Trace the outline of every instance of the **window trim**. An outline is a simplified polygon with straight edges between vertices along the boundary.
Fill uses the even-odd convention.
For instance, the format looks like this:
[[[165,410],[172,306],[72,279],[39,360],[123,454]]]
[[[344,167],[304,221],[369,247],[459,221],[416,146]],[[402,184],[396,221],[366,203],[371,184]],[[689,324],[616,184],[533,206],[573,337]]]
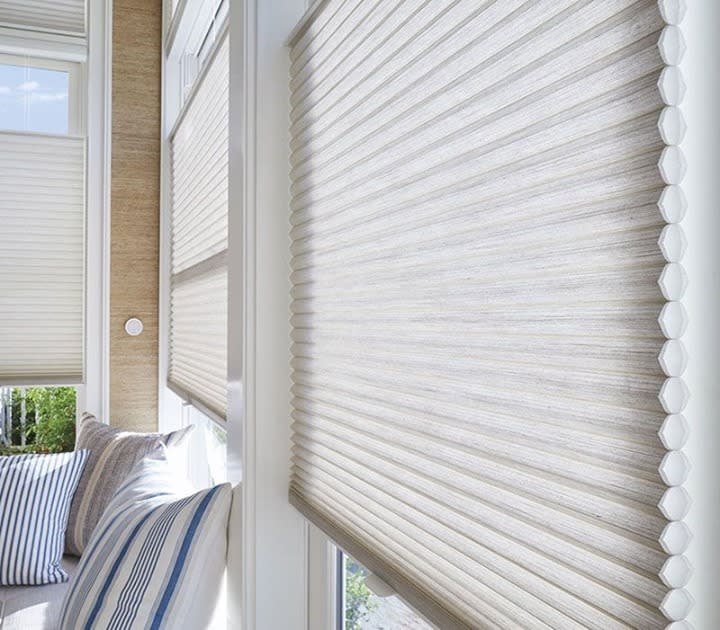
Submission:
[[[308,615],[307,628],[314,630],[341,630],[344,619],[344,593],[339,580],[342,575],[342,553],[326,535],[323,531],[308,522],[307,552],[308,586]]]
[[[0,25],[0,52],[13,55],[29,55],[34,57],[83,63],[88,60],[88,48],[85,41],[75,36],[57,33],[26,30]],[[102,27],[102,23],[93,24],[93,30]],[[91,17],[95,17],[94,11]]]
[[[112,74],[112,16],[111,3],[106,0],[87,0],[88,35],[83,57],[82,74],[85,85],[83,102],[87,135],[86,146],[86,276],[85,355],[85,386],[79,394],[78,406],[109,423],[109,374],[110,316],[109,312],[110,238],[110,213]]]
[[[290,61],[282,43],[305,8],[305,0],[251,0],[230,3],[230,141],[229,318],[231,322],[229,344],[228,464],[232,482],[241,479],[239,508],[231,516],[229,555],[229,627],[308,629],[308,572],[307,523],[287,502],[290,443],[290,375],[288,243],[289,170],[287,121],[290,109],[287,90]]]

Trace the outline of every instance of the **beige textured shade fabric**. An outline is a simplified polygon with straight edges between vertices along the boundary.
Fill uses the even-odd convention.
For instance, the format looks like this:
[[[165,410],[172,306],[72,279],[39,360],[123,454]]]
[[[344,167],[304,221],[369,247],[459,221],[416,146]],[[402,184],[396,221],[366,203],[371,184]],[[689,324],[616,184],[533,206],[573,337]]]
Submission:
[[[228,230],[228,42],[225,37],[195,89],[171,137],[172,182],[171,235],[171,289],[169,385],[182,396],[223,418],[226,412],[227,384],[227,269],[226,258]]]
[[[85,256],[84,234],[85,218],[85,143],[83,138],[4,132],[0,134],[0,384],[77,384],[83,381],[84,274]]]
[[[682,410],[657,398],[667,378],[657,360],[666,340],[657,319],[676,290],[657,286],[668,255],[658,245],[665,223],[657,204],[673,175],[657,169],[667,143],[657,126],[665,104],[658,83],[666,63],[657,44],[666,25],[657,1],[607,0],[341,2],[329,0],[294,34],[291,43],[293,469],[289,500],[342,546],[442,628],[660,629],[681,612],[664,610],[671,587],[683,586],[687,577],[662,538],[669,521],[682,519],[684,463],[678,453],[678,475],[660,475],[667,449],[657,436],[668,412]]]

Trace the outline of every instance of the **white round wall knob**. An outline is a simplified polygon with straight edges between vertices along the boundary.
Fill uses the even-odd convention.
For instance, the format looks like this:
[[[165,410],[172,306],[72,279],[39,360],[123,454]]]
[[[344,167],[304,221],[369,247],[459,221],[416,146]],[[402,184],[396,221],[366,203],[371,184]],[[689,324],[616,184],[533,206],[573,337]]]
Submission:
[[[144,328],[143,324],[141,320],[137,318],[129,318],[125,323],[124,327],[127,334],[131,336],[137,336],[141,334]]]

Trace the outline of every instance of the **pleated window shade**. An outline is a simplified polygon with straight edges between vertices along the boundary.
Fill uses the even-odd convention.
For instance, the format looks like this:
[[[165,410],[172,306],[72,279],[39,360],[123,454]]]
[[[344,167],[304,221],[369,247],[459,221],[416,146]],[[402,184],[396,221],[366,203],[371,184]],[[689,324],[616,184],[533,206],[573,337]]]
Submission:
[[[0,24],[31,30],[55,32],[81,36],[86,35],[86,0],[1,0],[0,5]]]
[[[681,217],[683,160],[677,148],[685,126],[677,107],[683,88],[676,66],[684,48],[678,23],[684,3],[649,0],[331,1],[316,3],[291,37],[292,319],[294,454],[289,501],[440,628],[655,629],[685,617],[692,601],[682,588],[688,580],[685,479],[688,462],[680,451],[685,437],[682,330],[684,326]]]
[[[226,258],[228,235],[228,45],[227,36],[215,52],[204,75],[199,79],[171,136],[171,280],[169,365],[168,384],[183,397],[224,418],[226,413],[227,368],[227,269]]]
[[[0,132],[0,385],[80,384],[83,379],[85,173],[85,148],[83,138]]]

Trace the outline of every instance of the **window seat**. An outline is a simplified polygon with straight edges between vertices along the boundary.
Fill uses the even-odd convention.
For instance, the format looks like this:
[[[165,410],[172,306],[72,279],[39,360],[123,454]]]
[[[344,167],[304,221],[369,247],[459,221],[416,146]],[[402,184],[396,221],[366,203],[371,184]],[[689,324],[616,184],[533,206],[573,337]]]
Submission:
[[[64,583],[39,586],[0,586],[0,630],[54,630],[65,593],[70,583],[69,581]],[[79,559],[66,555],[63,560],[63,567],[72,579],[76,569]]]

